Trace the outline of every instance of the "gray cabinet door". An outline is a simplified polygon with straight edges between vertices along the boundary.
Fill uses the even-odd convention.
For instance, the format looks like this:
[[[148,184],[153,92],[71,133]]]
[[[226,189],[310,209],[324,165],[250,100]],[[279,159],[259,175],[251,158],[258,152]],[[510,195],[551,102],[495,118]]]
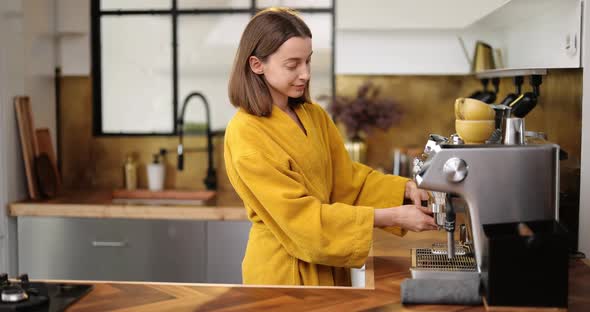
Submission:
[[[207,268],[206,273],[207,282],[212,283],[217,283],[242,284],[241,264],[244,256],[251,224],[249,221],[209,221],[207,224]]]
[[[141,281],[176,282],[206,282],[206,234],[204,222],[188,221],[105,219],[59,218],[19,217],[18,222],[18,240],[19,272],[28,273],[34,279],[68,279],[91,280]]]

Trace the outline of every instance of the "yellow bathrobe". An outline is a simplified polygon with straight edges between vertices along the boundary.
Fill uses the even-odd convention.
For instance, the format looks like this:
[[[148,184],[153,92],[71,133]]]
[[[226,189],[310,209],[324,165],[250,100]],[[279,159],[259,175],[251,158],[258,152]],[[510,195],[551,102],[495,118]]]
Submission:
[[[226,128],[224,154],[227,171],[231,183],[243,201],[252,226],[244,259],[242,264],[243,280],[244,284],[323,285],[350,285],[349,268],[363,266],[371,247],[375,209],[402,205],[407,178],[382,174],[364,165],[351,161],[345,149],[337,128],[323,109],[315,104],[304,104],[294,109],[305,129],[307,134],[282,110],[274,106],[270,117],[257,117],[239,109]],[[401,228],[387,228],[391,232],[402,236],[405,232]]]

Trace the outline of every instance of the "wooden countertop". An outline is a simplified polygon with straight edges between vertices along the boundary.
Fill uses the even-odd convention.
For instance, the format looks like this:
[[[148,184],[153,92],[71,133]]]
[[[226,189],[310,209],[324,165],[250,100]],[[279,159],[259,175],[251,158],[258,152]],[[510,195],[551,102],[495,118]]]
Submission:
[[[402,306],[400,302],[400,283],[409,276],[410,259],[409,248],[430,246],[433,241],[445,241],[444,232],[411,233],[401,238],[379,230],[375,230],[373,253],[369,263],[373,263],[374,282],[366,289],[315,287],[258,287],[239,285],[192,284],[143,283],[123,283],[95,282],[93,291],[71,307],[68,311],[220,311],[265,311],[269,310],[288,311],[357,311],[361,310],[390,311],[485,311],[484,306],[438,306],[434,305]],[[569,287],[569,311],[590,311],[590,267],[579,260],[571,261]]]
[[[220,191],[214,199],[201,205],[190,206],[184,205],[156,205],[113,203],[112,190],[96,190],[92,191],[70,191],[54,199],[44,200],[28,200],[9,204],[9,214],[16,217],[23,216],[56,217],[108,218],[145,219],[168,219],[191,220],[247,220],[246,212],[240,199],[233,191]]]

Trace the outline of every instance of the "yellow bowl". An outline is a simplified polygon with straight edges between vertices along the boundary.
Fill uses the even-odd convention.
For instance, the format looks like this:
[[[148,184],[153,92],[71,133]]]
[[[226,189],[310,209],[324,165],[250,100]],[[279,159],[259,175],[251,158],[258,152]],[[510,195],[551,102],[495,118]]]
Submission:
[[[495,129],[495,120],[456,120],[455,125],[456,131],[459,136],[463,139],[465,143],[470,144],[480,144],[485,142],[491,135]]]
[[[495,116],[495,112],[493,108],[485,102],[474,99],[468,98],[458,98],[455,103],[455,113],[456,119],[463,120],[494,120]]]

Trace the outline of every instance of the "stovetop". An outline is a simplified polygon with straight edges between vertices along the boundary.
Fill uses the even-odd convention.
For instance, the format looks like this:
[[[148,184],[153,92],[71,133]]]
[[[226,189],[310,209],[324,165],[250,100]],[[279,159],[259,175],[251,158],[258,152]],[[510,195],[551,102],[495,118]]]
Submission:
[[[0,312],[9,311],[51,312],[63,311],[70,305],[92,290],[92,285],[55,283],[34,282],[30,282],[27,274],[23,274],[15,281],[9,281],[6,273],[0,274]]]

